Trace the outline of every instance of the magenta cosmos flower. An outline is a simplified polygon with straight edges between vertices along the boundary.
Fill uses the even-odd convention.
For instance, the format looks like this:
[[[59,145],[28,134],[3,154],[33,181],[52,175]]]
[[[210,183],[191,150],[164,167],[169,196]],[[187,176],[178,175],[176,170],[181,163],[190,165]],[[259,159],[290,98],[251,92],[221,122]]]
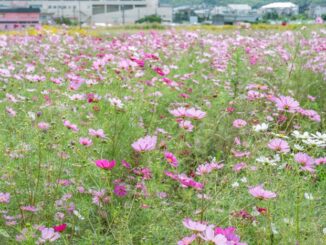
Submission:
[[[100,159],[95,161],[97,167],[104,169],[108,169],[109,170],[113,169],[116,164],[116,161],[114,160],[109,161],[109,160],[104,159]]]
[[[291,97],[289,96],[280,96],[280,97],[275,99],[276,107],[277,105],[278,110],[293,113],[300,109],[299,102],[298,102]]]
[[[125,186],[123,185],[116,185],[114,188],[114,194],[120,197],[123,197],[127,195],[127,190]]]
[[[284,140],[277,138],[275,139],[271,139],[273,140],[269,141],[268,146],[270,149],[280,153],[286,153],[290,151],[290,148],[287,142]]]
[[[233,127],[237,128],[241,128],[246,126],[247,124],[247,122],[241,119],[237,119],[233,121]]]
[[[157,137],[155,136],[146,136],[146,137],[138,139],[137,141],[132,144],[132,147],[135,151],[140,152],[150,151],[155,149],[157,141]]]
[[[275,198],[277,196],[276,193],[263,189],[262,185],[257,185],[259,186],[251,187],[249,189],[249,193],[253,196],[260,199],[268,199]]]
[[[176,157],[175,157],[173,153],[169,152],[165,152],[164,155],[165,158],[169,164],[173,167],[177,167],[178,165],[178,161]]]

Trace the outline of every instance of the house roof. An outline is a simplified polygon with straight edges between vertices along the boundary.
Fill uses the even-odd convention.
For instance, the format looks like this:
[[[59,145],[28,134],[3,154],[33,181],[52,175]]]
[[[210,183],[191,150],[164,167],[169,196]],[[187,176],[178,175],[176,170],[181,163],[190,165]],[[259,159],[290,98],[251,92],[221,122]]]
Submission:
[[[272,3],[265,5],[260,8],[265,9],[280,8],[293,8],[298,6],[291,2],[275,2],[273,3]]]
[[[0,13],[40,13],[40,9],[38,8],[0,8]]]
[[[227,6],[233,10],[251,10],[251,6],[250,6],[246,4],[228,4]]]

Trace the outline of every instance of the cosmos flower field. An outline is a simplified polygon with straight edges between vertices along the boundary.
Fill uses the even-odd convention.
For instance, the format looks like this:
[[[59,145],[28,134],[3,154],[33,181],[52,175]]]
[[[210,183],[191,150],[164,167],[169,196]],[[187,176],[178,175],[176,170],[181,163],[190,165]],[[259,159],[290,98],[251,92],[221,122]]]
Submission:
[[[1,244],[176,244],[180,245],[197,244],[235,245],[252,244],[324,244],[326,237],[326,119],[326,27],[321,25],[293,30],[233,30],[220,32],[167,30],[124,33],[111,33],[98,31],[97,35],[73,33],[61,28],[55,32],[44,29],[32,33],[0,34],[0,109],[1,115],[0,154],[0,230]]]

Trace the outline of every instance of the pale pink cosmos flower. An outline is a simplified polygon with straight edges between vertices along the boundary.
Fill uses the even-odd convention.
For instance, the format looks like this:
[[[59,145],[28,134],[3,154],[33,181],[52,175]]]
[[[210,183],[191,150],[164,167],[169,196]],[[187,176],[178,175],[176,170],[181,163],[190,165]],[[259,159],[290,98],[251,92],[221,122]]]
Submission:
[[[199,165],[196,170],[196,175],[201,176],[205,174],[207,174],[213,171],[214,170],[220,169],[224,167],[224,165],[223,164],[219,164],[214,162],[210,163],[208,163]]]
[[[247,122],[241,119],[237,119],[233,121],[233,127],[237,128],[241,128],[246,126],[247,124]]]
[[[195,240],[197,236],[194,234],[193,235],[186,237],[182,238],[182,240],[178,241],[177,245],[189,245]]]
[[[107,169],[109,170],[113,169],[116,164],[116,161],[114,160],[109,161],[109,160],[104,159],[100,159],[95,161],[96,166],[103,169]]]
[[[140,152],[151,151],[155,149],[157,141],[157,136],[147,136],[139,139],[131,145],[134,150],[138,152]]]
[[[45,122],[41,122],[39,123],[38,124],[38,128],[44,131],[47,131],[50,127],[51,126],[47,123]]]
[[[83,138],[82,136],[79,140],[79,142],[80,144],[85,146],[88,147],[92,145],[92,140],[88,138]]]
[[[192,132],[194,127],[190,121],[186,120],[185,121],[183,120],[179,122],[179,127],[184,129],[188,132]]]
[[[287,142],[284,140],[277,138],[275,139],[273,139],[269,141],[268,146],[270,149],[275,151],[279,153],[286,153],[290,151],[290,148]]]
[[[184,107],[181,107],[177,108],[173,110],[168,111],[174,116],[177,117],[185,117],[186,115],[186,111],[188,110]]]
[[[99,129],[97,130],[90,128],[89,131],[89,135],[99,138],[104,138],[106,137],[104,132],[103,129]]]
[[[9,107],[6,107],[6,111],[11,117],[15,117],[17,113],[16,112],[13,108]]]
[[[227,239],[224,235],[220,234],[215,235],[214,228],[214,226],[212,225],[210,225],[206,227],[205,231],[201,234],[199,236],[204,240],[208,242],[212,242],[216,245],[227,245],[229,244]]]
[[[280,96],[279,98],[275,98],[274,102],[275,102],[278,109],[278,110],[293,113],[299,110],[300,109],[299,102],[298,102],[291,97],[289,96]]]
[[[0,203],[9,203],[10,201],[10,193],[0,193]]]
[[[202,222],[197,222],[190,219],[191,218],[187,218],[183,220],[183,224],[186,228],[191,230],[196,231],[202,232],[206,230],[207,226],[207,225],[200,223]]]
[[[53,228],[43,228],[41,231],[41,236],[38,241],[38,244],[44,244],[48,242],[53,242],[59,238],[60,238],[60,234],[57,232],[55,232]]]
[[[206,112],[199,110],[194,109],[196,108],[189,108],[191,109],[187,109],[186,112],[186,117],[192,118],[198,120],[202,119],[206,116]]]
[[[263,185],[257,185],[259,186],[251,187],[249,189],[249,193],[253,196],[260,199],[268,199],[275,198],[277,196],[276,193],[266,190],[261,186]]]
[[[175,157],[173,153],[169,152],[165,152],[164,155],[165,158],[169,164],[173,167],[177,167],[178,165],[178,161],[176,157]]]

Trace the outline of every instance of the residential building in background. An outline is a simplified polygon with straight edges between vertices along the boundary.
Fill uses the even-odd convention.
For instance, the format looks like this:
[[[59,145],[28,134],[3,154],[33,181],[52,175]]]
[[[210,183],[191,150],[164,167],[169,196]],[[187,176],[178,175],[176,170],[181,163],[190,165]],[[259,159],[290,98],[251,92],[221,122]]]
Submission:
[[[94,1],[90,0],[44,0],[42,1],[38,0],[16,1],[0,0],[0,7],[5,8],[12,8],[17,6],[31,8],[40,9],[43,16],[52,16],[55,18],[65,17],[66,18],[74,19],[82,23],[91,24],[99,23],[108,24],[119,24],[132,23],[146,16],[153,15],[155,14],[161,17],[164,22],[172,22],[172,8],[169,6],[163,6],[159,4],[159,0],[98,0]]]
[[[308,14],[310,18],[314,18],[324,16],[322,15],[326,15],[326,3],[322,4],[313,4],[309,6]]]
[[[37,26],[40,22],[40,9],[26,8],[8,8],[6,9],[0,9],[0,30],[12,30],[16,29],[29,27],[33,27]]]
[[[269,13],[275,13],[281,16],[282,15],[297,15],[299,12],[299,6],[291,2],[275,2],[262,6],[260,9],[260,13],[263,15]]]

